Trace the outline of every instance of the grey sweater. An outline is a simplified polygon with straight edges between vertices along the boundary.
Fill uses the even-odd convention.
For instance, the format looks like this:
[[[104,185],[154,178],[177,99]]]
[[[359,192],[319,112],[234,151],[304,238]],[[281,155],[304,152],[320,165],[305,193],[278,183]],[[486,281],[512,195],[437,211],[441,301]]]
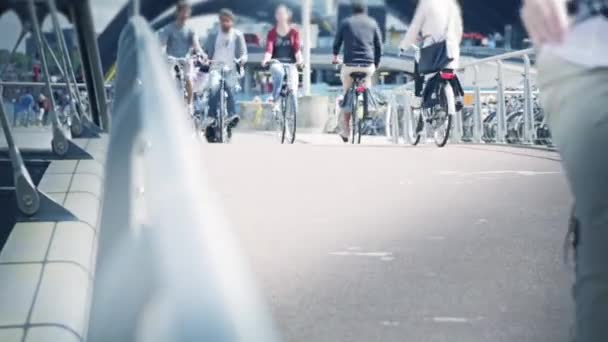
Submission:
[[[248,55],[247,46],[245,41],[244,34],[240,31],[234,28],[234,32],[236,37],[235,45],[235,58],[247,63]],[[203,43],[203,48],[210,58],[214,59],[215,51],[215,44],[218,36],[218,32],[212,32],[207,38],[204,44]]]
[[[339,55],[342,45],[344,45],[344,64],[369,65],[374,64],[378,67],[382,54],[382,37],[380,29],[376,21],[365,14],[357,14],[342,21],[334,41],[333,50],[334,55]]]

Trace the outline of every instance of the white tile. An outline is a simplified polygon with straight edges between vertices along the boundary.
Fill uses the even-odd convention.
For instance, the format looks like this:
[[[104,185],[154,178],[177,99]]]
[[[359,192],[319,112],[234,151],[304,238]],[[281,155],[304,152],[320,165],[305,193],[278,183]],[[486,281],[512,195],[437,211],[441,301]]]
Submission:
[[[56,264],[50,263],[45,267],[39,292],[33,310],[31,320],[32,324],[41,323],[51,323],[64,325],[72,329],[80,334],[84,332],[86,312],[87,294],[89,290],[90,282],[87,274],[81,269],[74,265],[68,264]]]
[[[28,313],[33,303],[33,298],[38,281],[42,266],[41,264],[27,264],[23,265],[0,265],[0,303],[2,303],[2,309],[0,309],[0,326],[13,325],[22,325],[26,322]]]
[[[95,160],[81,160],[78,164],[75,173],[80,173],[93,174],[100,177],[101,178],[103,178],[104,172],[104,166],[99,161]]]
[[[57,203],[61,205],[63,205],[67,195],[67,193],[63,192],[58,192],[56,193],[45,193],[46,195]]]
[[[19,223],[15,226],[8,239],[4,247],[0,253],[0,262],[42,262],[48,248],[54,223],[45,223]]]
[[[24,331],[23,329],[9,328],[0,328],[0,341],[5,342],[22,342],[22,339]]]
[[[91,269],[90,265],[94,238],[94,232],[91,227],[81,222],[60,222],[57,226],[49,254],[48,261],[70,261],[75,262],[83,266],[90,271]]]
[[[42,179],[38,187],[39,190],[45,192],[67,192],[69,188],[70,182],[73,174],[45,174]]]
[[[74,160],[58,160],[60,161],[55,161],[51,162],[51,163],[46,171],[46,174],[53,174],[57,173],[64,174],[69,174],[73,173],[76,167],[78,161]]]
[[[68,193],[64,206],[75,215],[78,219],[87,223],[94,227],[97,227],[97,221],[101,202],[98,198],[91,194],[87,193]]]
[[[31,327],[27,333],[26,342],[78,342],[80,341],[79,337],[72,332],[60,327]]]
[[[70,187],[70,192],[86,192],[90,193],[94,195],[98,198],[101,198],[102,184],[101,179],[97,176],[89,174],[75,174]]]

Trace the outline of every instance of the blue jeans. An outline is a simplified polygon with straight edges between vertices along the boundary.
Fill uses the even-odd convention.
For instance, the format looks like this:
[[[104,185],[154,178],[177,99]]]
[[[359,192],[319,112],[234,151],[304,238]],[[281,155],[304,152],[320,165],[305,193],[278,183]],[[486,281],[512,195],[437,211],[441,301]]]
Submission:
[[[278,64],[273,64],[270,68],[270,72],[272,76],[273,82],[273,100],[276,102],[280,100],[280,92],[283,85],[285,74],[284,65]],[[299,79],[298,72],[296,66],[292,64],[288,64],[290,85],[288,86],[292,90],[295,100],[297,97]],[[293,104],[296,112],[297,112],[297,99]]]
[[[209,76],[209,89],[210,93],[209,100],[209,116],[215,118],[216,118],[219,111],[220,98],[221,94],[219,90],[221,81],[221,73],[217,70],[211,70]],[[238,79],[235,72],[230,72],[226,74],[225,85],[225,90],[227,94],[227,112],[228,116],[236,115],[236,101],[234,97],[235,88],[237,84]]]

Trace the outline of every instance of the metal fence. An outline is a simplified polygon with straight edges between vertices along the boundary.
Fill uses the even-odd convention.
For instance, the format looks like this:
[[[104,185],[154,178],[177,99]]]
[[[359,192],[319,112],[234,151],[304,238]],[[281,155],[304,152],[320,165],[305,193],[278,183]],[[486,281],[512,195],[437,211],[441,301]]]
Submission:
[[[531,56],[535,56],[535,52],[532,48],[479,59],[462,65],[458,72],[473,71],[473,89],[465,92],[465,109],[456,115],[450,141],[457,143],[484,143],[538,145],[551,145],[551,136],[546,124],[542,109],[538,103],[539,92],[533,85]],[[387,137],[395,143],[399,143],[399,136],[407,143],[411,141],[413,120],[412,105],[414,100],[413,91],[413,82],[396,89],[391,94],[392,112],[386,117],[390,122],[391,129],[387,131]],[[522,72],[522,87],[515,89],[506,89],[503,70],[505,61],[521,60]],[[494,65],[496,72],[496,87],[489,89],[482,89],[479,82],[480,70],[481,65]]]

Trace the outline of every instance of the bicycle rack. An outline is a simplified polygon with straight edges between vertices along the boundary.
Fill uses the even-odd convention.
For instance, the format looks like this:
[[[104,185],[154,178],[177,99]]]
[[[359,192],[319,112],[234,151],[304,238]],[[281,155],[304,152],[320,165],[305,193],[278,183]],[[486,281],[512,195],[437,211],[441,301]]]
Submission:
[[[534,112],[533,107],[532,92],[530,76],[531,62],[529,57],[526,53],[523,58],[524,58],[524,128],[525,126],[524,135],[524,144],[533,144],[536,139],[536,135]]]
[[[473,123],[473,143],[481,143],[483,134],[483,129],[481,115],[481,91],[479,83],[479,66],[475,65],[473,68],[474,72],[474,100]]]
[[[499,60],[496,61],[497,67],[497,131],[496,142],[500,144],[505,144],[506,142],[507,129],[506,124],[506,111],[505,96],[504,83],[503,62]]]

